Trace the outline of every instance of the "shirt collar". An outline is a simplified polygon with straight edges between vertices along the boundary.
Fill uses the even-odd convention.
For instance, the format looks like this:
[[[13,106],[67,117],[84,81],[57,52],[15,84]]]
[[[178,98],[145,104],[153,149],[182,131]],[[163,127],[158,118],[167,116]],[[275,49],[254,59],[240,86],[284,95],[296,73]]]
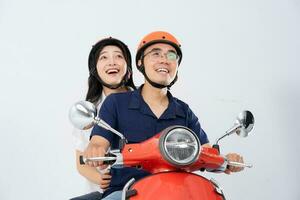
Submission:
[[[167,95],[169,100],[169,104],[167,109],[166,110],[159,119],[163,119],[176,118],[176,116],[183,117],[185,117],[186,116],[183,108],[181,104],[178,103],[177,99],[173,97],[171,93],[168,90]],[[149,107],[143,99],[141,92],[143,85],[141,85],[137,90],[133,91],[131,96],[130,99],[128,107],[130,109],[137,109],[146,114],[153,116],[153,114]]]

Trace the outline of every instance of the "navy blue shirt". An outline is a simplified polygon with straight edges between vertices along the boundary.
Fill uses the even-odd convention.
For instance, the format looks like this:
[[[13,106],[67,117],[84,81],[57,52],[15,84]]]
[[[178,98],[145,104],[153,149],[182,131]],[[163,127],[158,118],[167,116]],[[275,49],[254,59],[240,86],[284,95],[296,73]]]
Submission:
[[[150,108],[141,95],[142,85],[139,89],[131,92],[112,94],[106,98],[102,105],[98,116],[112,127],[122,133],[128,141],[128,143],[138,143],[148,139],[170,126],[177,125],[185,126],[194,131],[200,140],[201,144],[205,144],[209,142],[206,134],[202,129],[198,120],[187,104],[172,96],[170,92],[167,93],[169,103],[167,108],[159,118],[154,115]],[[105,191],[105,196],[114,191],[118,190],[122,190],[123,186],[132,178],[139,179],[145,176],[149,175],[149,173],[140,169],[130,168],[111,168],[111,172],[112,178],[109,189]],[[95,125],[92,131],[91,137],[94,135],[98,135],[107,139],[110,143],[112,149],[118,148],[119,142],[119,137],[107,130]]]

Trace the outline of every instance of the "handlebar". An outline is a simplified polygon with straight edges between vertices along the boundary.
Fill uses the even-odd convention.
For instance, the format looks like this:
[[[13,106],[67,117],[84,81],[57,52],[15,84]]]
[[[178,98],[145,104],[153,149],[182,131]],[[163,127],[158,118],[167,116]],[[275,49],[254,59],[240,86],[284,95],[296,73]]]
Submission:
[[[109,165],[110,165],[114,163],[117,159],[117,157],[115,156],[112,155],[114,154],[107,154],[103,157],[99,157],[85,158],[81,155],[79,157],[79,161],[81,165],[83,165],[87,163],[85,162],[94,161],[101,161],[104,163],[102,164]]]
[[[228,161],[227,165],[237,167],[244,167],[251,168],[254,166],[251,164],[243,163],[231,161]]]

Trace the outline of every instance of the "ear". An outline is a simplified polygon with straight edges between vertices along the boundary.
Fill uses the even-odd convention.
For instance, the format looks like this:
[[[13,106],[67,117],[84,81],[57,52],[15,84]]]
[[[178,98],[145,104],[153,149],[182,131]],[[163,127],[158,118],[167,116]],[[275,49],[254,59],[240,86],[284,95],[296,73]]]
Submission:
[[[141,59],[137,61],[139,62],[137,63],[138,65],[138,67],[142,65],[142,63]]]
[[[128,69],[127,80],[129,80],[131,76],[131,71],[129,70]]]

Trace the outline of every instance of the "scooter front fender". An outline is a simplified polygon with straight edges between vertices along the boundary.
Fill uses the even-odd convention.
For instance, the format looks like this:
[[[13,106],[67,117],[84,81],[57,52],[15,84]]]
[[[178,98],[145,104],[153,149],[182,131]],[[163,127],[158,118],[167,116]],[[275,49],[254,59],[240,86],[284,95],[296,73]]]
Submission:
[[[182,172],[167,172],[165,173],[160,173],[148,176],[132,184],[127,192],[132,194],[134,194],[127,199],[134,200],[165,200],[169,199],[176,200],[224,200],[225,198],[222,191],[214,183],[207,179],[201,176],[192,173]]]

